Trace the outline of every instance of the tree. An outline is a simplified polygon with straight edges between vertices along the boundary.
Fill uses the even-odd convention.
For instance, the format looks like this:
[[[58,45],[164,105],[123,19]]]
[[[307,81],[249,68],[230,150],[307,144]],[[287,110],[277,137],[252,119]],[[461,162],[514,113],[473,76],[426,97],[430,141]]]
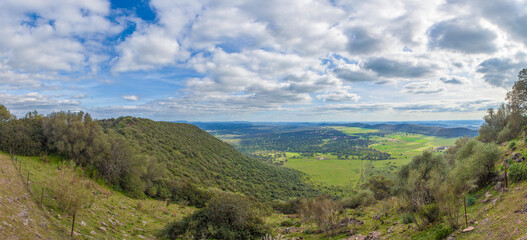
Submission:
[[[517,111],[521,113],[522,114],[524,114],[527,109],[527,69],[524,69],[519,73],[518,77],[518,81],[516,81],[511,91],[508,92],[507,95],[506,99],[511,107],[513,111]]]
[[[15,119],[15,116],[11,114],[7,108],[3,105],[0,105],[0,123],[6,122],[11,120]]]

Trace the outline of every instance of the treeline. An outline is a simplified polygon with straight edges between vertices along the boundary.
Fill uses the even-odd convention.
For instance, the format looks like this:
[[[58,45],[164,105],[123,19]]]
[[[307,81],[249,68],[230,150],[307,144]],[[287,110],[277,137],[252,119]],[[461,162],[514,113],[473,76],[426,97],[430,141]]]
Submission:
[[[431,136],[450,138],[465,137],[463,136],[473,137],[477,135],[477,131],[464,128],[449,128],[428,126],[424,126],[413,124],[374,124],[374,125],[359,123],[354,123],[352,124],[343,124],[343,126],[357,127],[371,129],[376,129],[380,130],[383,134],[389,133],[404,132],[417,134],[421,134]]]
[[[306,130],[290,132],[274,133],[265,134],[253,136],[249,136],[242,138],[238,147],[239,150],[245,153],[251,153],[257,151],[270,151],[293,152],[308,154],[319,153],[330,153],[341,156],[356,156],[362,159],[375,160],[386,159],[390,159],[390,154],[367,147],[374,142],[358,136],[351,136],[339,131],[332,129],[313,129],[311,130]]]
[[[298,171],[268,165],[247,157],[240,153],[230,146],[192,125],[153,121],[145,119],[126,117],[115,119],[94,121],[89,114],[82,112],[58,112],[43,116],[36,112],[28,113],[25,117],[18,119],[10,113],[5,107],[0,105],[0,150],[14,154],[27,155],[39,155],[54,154],[73,161],[84,169],[89,177],[103,179],[109,185],[126,192],[133,197],[141,198],[146,196],[165,200],[184,201],[195,206],[203,206],[211,196],[207,189],[211,187],[228,191],[245,193],[258,200],[283,199],[293,197],[317,195],[317,191],[304,181],[304,175]]]

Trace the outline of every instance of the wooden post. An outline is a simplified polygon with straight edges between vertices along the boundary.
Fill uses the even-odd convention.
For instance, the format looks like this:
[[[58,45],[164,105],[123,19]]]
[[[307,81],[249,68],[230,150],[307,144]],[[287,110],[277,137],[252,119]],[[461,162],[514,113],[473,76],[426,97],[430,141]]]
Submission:
[[[27,186],[29,190],[29,173],[30,173],[28,169],[27,180]]]
[[[466,195],[464,195],[464,207],[465,217],[466,223],[466,227],[468,227],[468,219],[466,207]]]
[[[75,219],[76,213],[73,213],[73,219],[71,232],[71,236],[73,236],[74,231]]]

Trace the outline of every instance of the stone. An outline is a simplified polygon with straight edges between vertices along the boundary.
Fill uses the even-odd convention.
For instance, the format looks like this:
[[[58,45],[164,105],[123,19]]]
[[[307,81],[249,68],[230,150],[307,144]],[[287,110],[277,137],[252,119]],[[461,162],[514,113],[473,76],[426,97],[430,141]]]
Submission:
[[[142,221],[143,226],[146,226],[147,224],[147,222],[146,221]]]
[[[462,232],[465,232],[463,233],[473,231],[475,228],[476,227],[470,226],[469,227],[462,230]]]
[[[105,232],[108,230],[104,227],[100,226],[99,228],[98,226],[98,229],[104,232]]]
[[[512,154],[512,158],[514,162],[521,162],[525,161],[525,157],[520,153],[515,152]]]
[[[147,238],[141,235],[136,235],[137,238],[145,239]]]
[[[502,182],[500,181],[499,181],[494,188],[496,191],[501,191],[503,188],[504,187]]]
[[[370,232],[368,236],[370,240],[371,239],[373,240],[376,239],[380,239],[381,235],[382,237],[382,232],[378,231],[374,231]]]
[[[95,235],[97,233],[93,230],[91,230],[90,233],[91,235]]]

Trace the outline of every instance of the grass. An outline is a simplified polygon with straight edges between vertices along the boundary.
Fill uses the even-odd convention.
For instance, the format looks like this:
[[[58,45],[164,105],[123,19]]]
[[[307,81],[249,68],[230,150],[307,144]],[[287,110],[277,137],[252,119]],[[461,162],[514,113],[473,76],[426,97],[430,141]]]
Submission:
[[[99,185],[95,181],[91,181],[92,195],[93,201],[89,204],[84,206],[76,215],[76,225],[75,230],[77,238],[116,239],[123,239],[121,238],[135,239],[143,237],[152,238],[169,222],[180,219],[194,211],[194,208],[188,207],[178,204],[170,204],[168,207],[164,201],[149,199],[131,199],[122,193],[114,191],[103,185]],[[29,169],[30,185],[31,190],[33,193],[32,198],[34,202],[39,203],[42,189],[44,189],[44,211],[52,220],[56,224],[63,229],[71,229],[71,216],[68,216],[59,209],[53,197],[50,186],[50,181],[63,163],[58,157],[50,157],[48,163],[39,160],[38,157],[18,157],[22,164],[22,171],[25,180]]]
[[[320,183],[355,189],[370,176],[375,175],[384,175],[390,178],[395,178],[395,174],[400,167],[410,162],[412,158],[426,150],[441,146],[449,146],[455,144],[456,138],[444,138],[419,134],[395,133],[379,137],[376,136],[371,139],[376,142],[371,147],[380,151],[390,153],[393,159],[372,161],[356,159],[346,160],[338,159],[337,156],[330,154],[319,154],[313,157],[304,157],[297,153],[289,152],[286,153],[287,159],[285,166],[294,169],[307,173],[311,178]],[[330,127],[350,135],[361,133],[376,132],[376,129],[365,129],[354,127]]]
[[[330,154],[320,154],[314,157],[303,157],[296,153],[291,153],[286,153],[287,159],[285,166],[294,169],[304,172],[319,182],[329,185],[348,186],[353,184],[359,180],[363,160],[341,160],[337,159],[337,156]],[[291,157],[296,156],[295,159]]]

